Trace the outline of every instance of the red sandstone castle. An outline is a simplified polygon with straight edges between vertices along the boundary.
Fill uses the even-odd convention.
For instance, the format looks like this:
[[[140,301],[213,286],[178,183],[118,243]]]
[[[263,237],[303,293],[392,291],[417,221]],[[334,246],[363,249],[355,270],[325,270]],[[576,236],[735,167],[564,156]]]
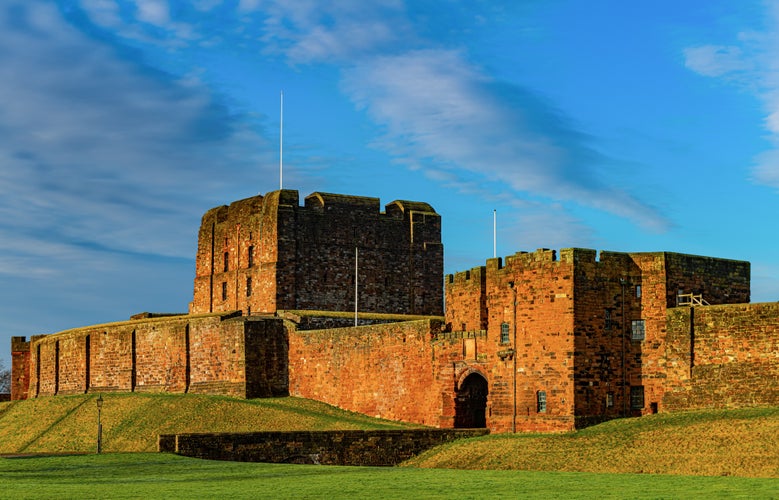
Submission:
[[[199,235],[193,300],[188,314],[160,316],[146,313],[125,321],[12,340],[12,399],[107,391],[156,391],[225,394],[248,398],[291,395],[315,399],[369,415],[441,427],[487,427],[495,432],[565,430],[614,417],[694,408],[779,404],[779,304],[750,304],[750,263],[670,253],[614,253],[580,249],[540,250],[499,259],[445,278],[445,317],[440,283],[444,282],[440,216],[426,202],[394,201],[380,210],[379,199],[319,193],[310,194],[301,206],[297,191],[281,190],[215,208],[204,214]]]

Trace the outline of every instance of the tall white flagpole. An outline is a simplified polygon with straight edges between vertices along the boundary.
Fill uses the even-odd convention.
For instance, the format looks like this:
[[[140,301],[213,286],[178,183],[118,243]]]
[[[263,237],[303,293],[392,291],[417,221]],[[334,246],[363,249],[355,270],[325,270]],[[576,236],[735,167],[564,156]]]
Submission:
[[[496,218],[496,211],[494,208],[493,213],[493,258],[497,258],[497,239]]]
[[[280,180],[279,189],[282,190],[283,188],[283,90],[280,93],[280,142],[279,149],[280,147],[279,166],[279,182]]]

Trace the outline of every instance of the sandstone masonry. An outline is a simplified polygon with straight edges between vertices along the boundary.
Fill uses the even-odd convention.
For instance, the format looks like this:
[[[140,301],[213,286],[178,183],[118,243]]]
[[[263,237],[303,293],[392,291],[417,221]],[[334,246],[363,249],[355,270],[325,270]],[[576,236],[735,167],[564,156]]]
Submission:
[[[750,266],[748,262],[663,252],[623,253],[576,249],[524,251],[453,275],[443,276],[440,216],[425,202],[394,201],[380,213],[378,199],[314,193],[300,206],[297,192],[284,189],[215,208],[204,215],[199,234],[194,295],[189,314],[158,317],[144,313],[128,321],[12,340],[12,399],[90,392],[123,391],[199,392],[253,398],[288,394],[315,399],[368,415],[444,428],[487,428],[494,432],[567,430],[610,418],[695,408],[779,404],[779,305],[750,303]],[[359,312],[355,326],[355,301]]]

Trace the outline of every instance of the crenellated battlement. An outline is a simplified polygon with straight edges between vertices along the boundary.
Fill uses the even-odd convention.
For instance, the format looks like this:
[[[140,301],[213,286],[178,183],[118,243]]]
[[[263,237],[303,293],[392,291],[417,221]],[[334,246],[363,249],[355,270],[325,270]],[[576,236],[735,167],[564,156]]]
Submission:
[[[245,314],[272,313],[280,309],[298,309],[344,311],[354,310],[355,300],[361,312],[441,315],[443,311],[442,295],[434,291],[443,278],[443,248],[441,244],[441,218],[428,203],[396,200],[386,205],[382,213],[379,198],[315,192],[307,196],[301,206],[298,191],[280,190],[237,201],[229,205],[211,209],[204,215],[199,233],[194,294],[189,312],[198,313],[240,310]],[[355,264],[357,268],[358,296],[354,296]]]

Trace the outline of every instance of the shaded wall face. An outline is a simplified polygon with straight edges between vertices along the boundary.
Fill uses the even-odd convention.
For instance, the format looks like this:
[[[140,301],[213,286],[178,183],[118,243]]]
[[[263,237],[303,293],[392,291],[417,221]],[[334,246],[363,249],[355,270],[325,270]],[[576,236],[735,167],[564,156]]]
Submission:
[[[357,306],[360,311],[399,314],[441,315],[443,311],[443,250],[440,241],[440,218],[437,214],[409,213],[393,216],[381,213],[377,205],[359,210],[348,207],[331,207],[326,205],[301,207],[296,210],[294,222],[287,225],[281,224],[280,254],[297,256],[279,274],[279,285],[290,297],[280,298],[280,303],[294,303],[294,308],[301,309],[333,311],[352,311],[355,306],[355,270],[357,274]]]
[[[710,307],[678,308],[668,312],[668,335],[666,349],[667,377],[663,405],[669,411],[709,408],[720,408],[761,405],[779,405],[779,303],[728,305]]]
[[[596,262],[594,251],[574,250],[576,254],[575,289],[575,392],[577,417],[595,420],[633,414],[642,410],[645,405],[631,404],[631,391],[642,387],[646,398],[650,392],[647,374],[649,352],[663,334],[656,322],[657,317],[664,321],[665,302],[664,271],[661,260],[648,259],[643,265],[647,270],[659,263],[654,273],[645,274],[628,254],[603,252]],[[634,321],[643,321],[644,339],[635,339],[632,334]],[[653,309],[657,297],[661,297],[659,310]]]
[[[749,303],[750,299],[750,262],[670,253],[665,254],[668,282],[667,299],[668,307],[676,307],[676,297],[678,293],[701,295],[710,305]]]

